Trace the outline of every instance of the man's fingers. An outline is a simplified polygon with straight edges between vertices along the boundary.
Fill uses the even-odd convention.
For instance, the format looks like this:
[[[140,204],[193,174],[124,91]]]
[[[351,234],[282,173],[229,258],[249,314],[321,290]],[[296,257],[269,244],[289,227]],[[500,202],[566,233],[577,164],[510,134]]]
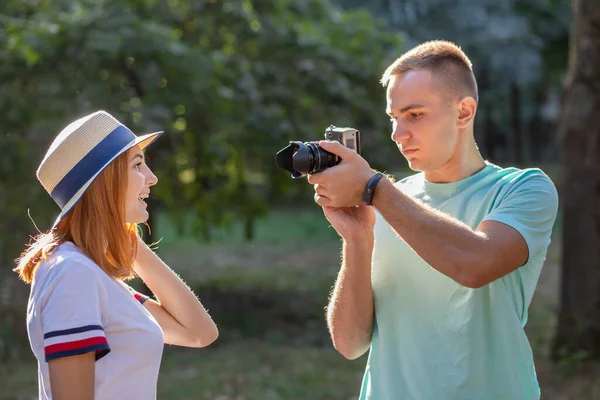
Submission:
[[[330,199],[324,196],[322,196],[317,193],[315,193],[314,198],[315,202],[322,207],[331,206],[332,203]]]
[[[325,150],[329,152],[337,155],[343,158],[347,157],[354,151],[344,146],[340,143],[336,141],[327,141],[323,140],[319,142],[319,146]]]
[[[319,175],[318,173],[316,174],[308,174],[307,176],[307,182],[314,185],[319,183],[323,180],[319,179]]]
[[[324,187],[319,184],[318,184],[313,185],[313,186],[316,193],[322,196],[328,197],[327,192],[327,191]]]

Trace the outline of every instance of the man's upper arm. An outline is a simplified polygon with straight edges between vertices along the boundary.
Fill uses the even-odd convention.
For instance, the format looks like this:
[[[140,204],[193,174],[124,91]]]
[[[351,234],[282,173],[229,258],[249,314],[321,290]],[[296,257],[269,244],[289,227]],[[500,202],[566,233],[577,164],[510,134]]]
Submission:
[[[490,257],[487,270],[484,275],[482,284],[486,284],[511,272],[523,265],[532,259],[544,256],[550,243],[550,239],[558,208],[558,197],[555,186],[547,176],[540,172],[533,171],[528,175],[523,176],[519,181],[515,182],[497,207],[492,210],[478,226],[477,231],[487,238]]]

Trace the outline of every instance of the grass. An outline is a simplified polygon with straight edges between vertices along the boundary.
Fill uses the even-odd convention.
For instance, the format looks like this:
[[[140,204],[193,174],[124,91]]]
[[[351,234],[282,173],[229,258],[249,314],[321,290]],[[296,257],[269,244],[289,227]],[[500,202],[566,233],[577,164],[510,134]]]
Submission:
[[[215,344],[203,349],[188,349],[166,346],[159,378],[158,399],[176,400],[193,399],[230,400],[277,399],[344,400],[357,398],[367,356],[353,361],[346,360],[332,349],[324,322],[324,307],[338,269],[340,241],[316,207],[313,211],[295,212],[278,211],[258,223],[254,243],[246,243],[242,240],[241,229],[235,228],[227,234],[223,231],[215,243],[203,245],[190,238],[179,238],[173,228],[163,219],[158,234],[166,237],[159,249],[161,255],[198,294],[220,327],[221,336]],[[575,356],[555,365],[548,361],[548,351],[556,321],[560,250],[560,233],[557,229],[530,311],[530,319],[526,329],[534,350],[543,400],[585,400],[600,398],[600,365],[581,364]],[[19,362],[0,366],[0,400],[34,399],[37,393],[36,363],[31,354]]]
[[[158,399],[195,400],[250,400],[309,399],[313,400],[346,399],[355,398],[359,388],[365,359],[351,361],[343,360],[333,349],[310,346],[284,345],[268,343],[261,340],[244,339],[204,349],[182,349],[166,346],[158,386]],[[31,359],[19,363],[0,367],[1,400],[31,400],[37,398],[37,381],[35,360]]]
[[[344,362],[336,352],[330,348],[323,348],[308,346],[290,346],[273,344],[262,341],[243,340],[236,343],[224,345],[213,350],[202,350],[195,354],[185,351],[172,351],[164,358],[163,370],[159,382],[159,398],[196,399],[315,399],[346,399],[355,398],[362,375],[363,361]]]

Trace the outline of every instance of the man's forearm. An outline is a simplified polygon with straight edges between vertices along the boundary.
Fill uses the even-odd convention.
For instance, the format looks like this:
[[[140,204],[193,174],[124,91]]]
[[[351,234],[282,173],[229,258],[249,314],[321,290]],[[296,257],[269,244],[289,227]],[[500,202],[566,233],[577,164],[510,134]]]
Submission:
[[[433,268],[466,286],[473,286],[475,266],[480,266],[483,271],[486,262],[491,261],[486,257],[487,237],[483,234],[476,232],[470,227],[460,221],[410,198],[395,187],[391,181],[383,179],[376,188],[373,204],[384,218],[401,238],[422,258]]]
[[[362,355],[370,347],[373,324],[373,298],[371,282],[371,268],[373,245],[374,241],[370,232],[368,237],[348,242],[344,241],[342,265],[329,304],[327,314],[327,321],[334,346],[345,358],[354,359]]]

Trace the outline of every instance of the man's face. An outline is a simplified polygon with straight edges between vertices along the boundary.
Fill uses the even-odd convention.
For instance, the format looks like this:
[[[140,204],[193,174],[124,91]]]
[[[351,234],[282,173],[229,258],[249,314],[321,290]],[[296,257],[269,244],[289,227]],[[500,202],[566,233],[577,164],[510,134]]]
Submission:
[[[407,160],[411,169],[415,171],[434,171],[438,170],[448,163],[456,151],[459,137],[456,122],[459,110],[444,97],[444,93],[439,83],[434,80],[430,71],[426,70],[416,70],[392,76],[388,84],[387,93],[387,106],[386,111],[391,118],[393,124],[392,139]]]

